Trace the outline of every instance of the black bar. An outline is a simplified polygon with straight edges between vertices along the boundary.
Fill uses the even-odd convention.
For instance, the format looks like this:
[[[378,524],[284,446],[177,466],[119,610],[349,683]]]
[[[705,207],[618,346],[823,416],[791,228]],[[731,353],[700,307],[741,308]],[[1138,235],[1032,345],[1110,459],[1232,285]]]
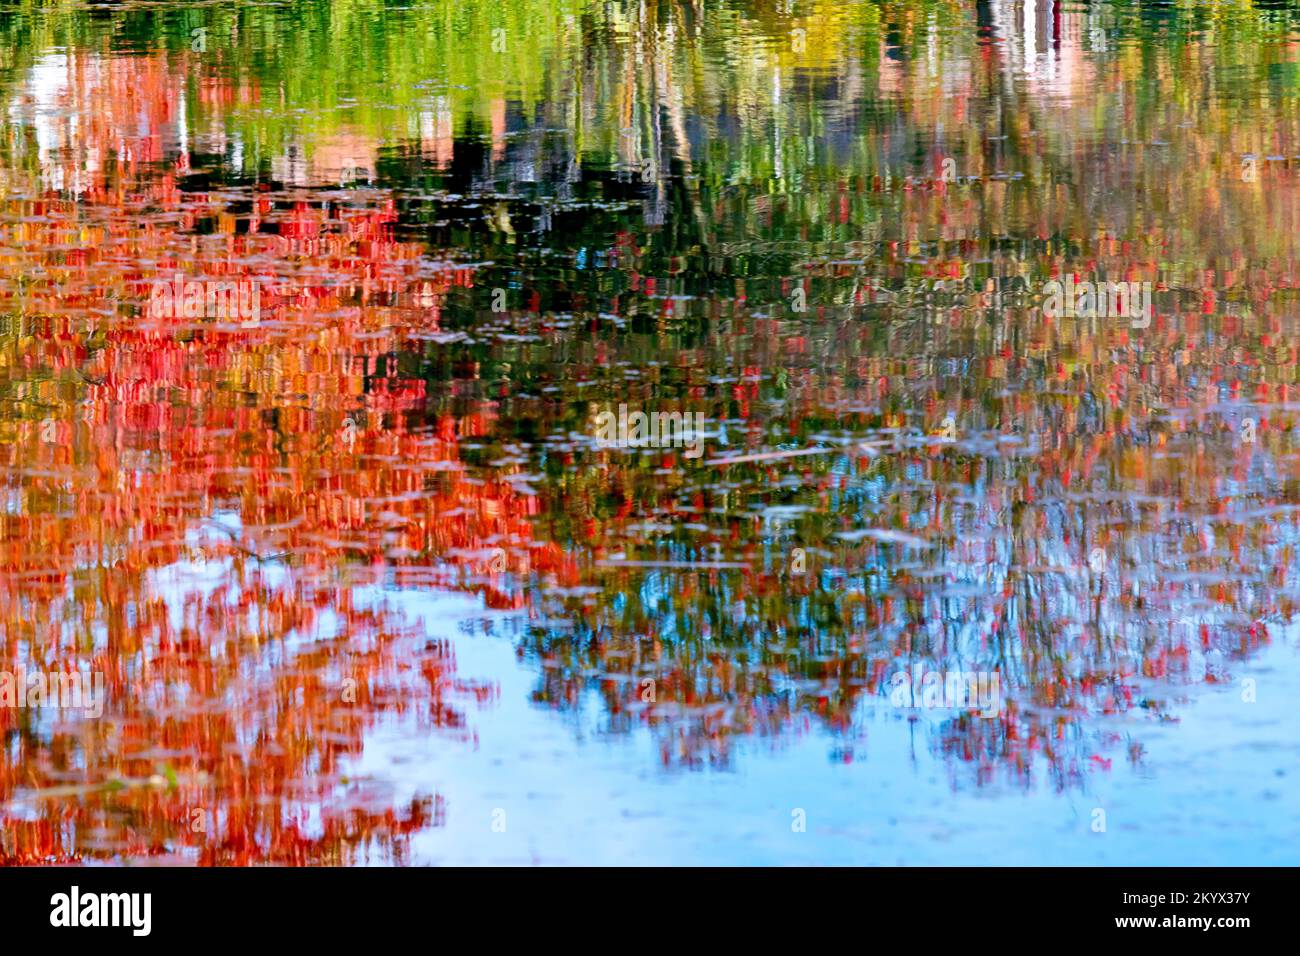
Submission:
[[[750,937],[757,944],[772,943],[774,932],[792,932],[809,942],[821,934],[857,936],[865,947],[882,932],[919,943],[1086,941],[1101,937],[1145,943],[1185,940],[1193,934],[1230,944],[1260,931],[1279,935],[1294,926],[1296,869],[1076,869],[975,868],[959,869],[560,869],[541,874],[522,869],[200,869],[68,867],[0,870],[0,907],[8,939],[35,937],[67,942],[73,934],[127,945],[253,943],[259,948],[277,943],[340,945],[348,941],[395,946],[404,938],[442,940],[464,936],[491,945],[504,930],[532,934],[535,945],[559,945],[567,940],[614,941],[627,934],[680,941],[691,924],[734,945]],[[73,885],[86,915],[88,894],[149,893],[149,936],[136,936],[132,926],[51,926],[57,893],[70,898]],[[1155,920],[1152,925],[1118,925],[1132,919]],[[1178,921],[1210,919],[1209,928]],[[142,898],[130,915],[143,916]],[[1247,925],[1221,925],[1228,918]]]

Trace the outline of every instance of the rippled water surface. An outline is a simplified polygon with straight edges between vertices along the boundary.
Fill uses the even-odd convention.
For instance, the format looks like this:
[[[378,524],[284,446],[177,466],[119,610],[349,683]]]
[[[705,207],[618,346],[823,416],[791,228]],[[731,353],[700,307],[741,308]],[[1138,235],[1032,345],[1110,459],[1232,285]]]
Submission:
[[[1300,8],[1283,3],[872,0],[729,2],[287,0],[277,4],[4,4],[0,24],[0,863],[1300,863],[1300,628],[1295,621],[1300,510]],[[103,678],[102,709],[6,705],[4,676],[76,672]],[[1105,281],[1146,289],[1150,309],[1104,317],[1051,307],[1051,284]],[[605,429],[623,414],[679,414],[697,427],[640,448]],[[944,697],[947,676],[972,676],[978,700]]]

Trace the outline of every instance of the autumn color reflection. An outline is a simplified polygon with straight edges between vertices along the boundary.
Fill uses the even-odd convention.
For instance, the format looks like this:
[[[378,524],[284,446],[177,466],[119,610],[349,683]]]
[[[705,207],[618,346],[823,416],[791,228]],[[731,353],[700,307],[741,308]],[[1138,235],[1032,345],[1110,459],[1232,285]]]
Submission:
[[[143,861],[208,864],[409,862],[415,835],[447,824],[447,801],[431,788],[408,800],[381,778],[350,774],[379,728],[475,743],[474,715],[498,701],[494,674],[461,671],[453,646],[390,596],[462,592],[503,615],[539,713],[570,715],[594,699],[610,736],[654,740],[658,774],[728,768],[816,733],[841,741],[831,759],[852,762],[875,726],[904,727],[942,761],[951,789],[1079,791],[1091,776],[1143,764],[1143,729],[1177,722],[1189,693],[1227,682],[1292,620],[1300,485],[1295,342],[1300,151],[1294,26],[1248,10],[1205,13],[1218,46],[1148,39],[1108,6],[1038,22],[1023,3],[818,3],[793,18],[767,4],[629,10],[519,2],[505,5],[520,54],[493,60],[483,39],[498,6],[390,23],[347,1],[326,30],[303,11],[213,12],[207,49],[190,44],[190,21],[164,22],[127,50],[86,23],[74,43],[27,43],[0,75],[8,121],[0,155],[0,647],[14,666],[104,673],[109,701],[104,718],[0,706],[0,862]],[[998,674],[1005,705],[926,718],[888,703],[891,676],[916,669]],[[1150,284],[1150,324],[1044,315],[1041,289],[1065,277]],[[619,406],[703,417],[703,454],[598,441],[592,418]],[[257,315],[211,310],[211,289],[256,292]],[[1246,97],[1226,74],[1243,61],[1257,71]]]
[[[30,186],[38,198],[4,199],[0,214],[18,248],[3,261],[7,307],[20,315],[6,330],[3,366],[9,405],[4,451],[11,510],[4,519],[1,603],[6,659],[57,670],[84,664],[107,675],[111,706],[106,720],[80,725],[52,720],[39,711],[0,709],[0,720],[18,744],[0,770],[10,863],[165,854],[206,863],[346,863],[371,845],[400,859],[404,836],[441,818],[436,795],[393,808],[371,782],[347,780],[337,760],[360,751],[366,728],[390,712],[432,727],[466,734],[461,709],[493,691],[458,679],[450,650],[384,607],[355,607],[353,589],[367,583],[459,584],[473,576],[496,605],[518,602],[471,560],[484,541],[503,541],[521,561],[557,564],[549,549],[527,550],[529,499],[503,483],[467,481],[455,449],[458,437],[483,430],[483,415],[438,418],[430,428],[406,428],[406,413],[423,402],[423,382],[403,378],[384,363],[399,344],[437,331],[440,302],[450,287],[472,282],[472,270],[434,261],[391,237],[392,201],[366,195],[343,203],[305,196],[180,192],[173,172],[121,170],[126,184],[79,178],[87,155],[125,145],[95,142],[116,128],[97,123],[64,149],[53,172],[85,185],[76,200]],[[267,290],[269,307],[258,327],[148,314],[148,282],[175,272],[188,276],[251,276]],[[133,106],[159,123],[140,142],[165,139],[171,90],[158,60],[85,58],[69,65],[77,109],[94,115],[121,86],[144,98]]]

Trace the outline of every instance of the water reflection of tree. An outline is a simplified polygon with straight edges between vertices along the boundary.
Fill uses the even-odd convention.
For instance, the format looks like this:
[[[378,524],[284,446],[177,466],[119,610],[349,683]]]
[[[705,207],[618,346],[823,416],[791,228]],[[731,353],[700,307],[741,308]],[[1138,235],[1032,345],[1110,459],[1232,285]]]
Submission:
[[[102,721],[24,709],[0,711],[11,745],[0,769],[6,863],[169,854],[205,863],[345,863],[370,855],[401,860],[411,833],[442,822],[441,801],[425,794],[401,805],[376,781],[348,779],[347,762],[359,755],[367,729],[397,719],[465,737],[464,703],[490,698],[493,689],[458,679],[449,646],[397,612],[358,598],[358,588],[460,586],[484,591],[492,603],[513,603],[478,554],[491,541],[509,546],[511,563],[554,569],[552,549],[527,547],[527,499],[499,480],[481,484],[464,476],[455,442],[484,426],[472,416],[406,424],[422,399],[423,382],[403,377],[391,359],[398,345],[435,331],[446,292],[472,274],[392,239],[393,209],[381,196],[334,204],[309,195],[183,193],[172,170],[144,161],[98,169],[86,159],[125,130],[103,122],[64,133],[73,147],[44,157],[38,173],[9,170],[11,194],[0,208],[7,239],[19,238],[0,264],[8,318],[3,346],[8,493],[16,508],[0,525],[0,608],[6,661],[34,672],[80,666],[106,675],[108,706]],[[145,314],[149,282],[185,277],[240,276],[263,285],[261,325]],[[165,103],[171,75],[154,60],[70,61],[67,94],[86,115],[112,116],[96,99],[127,85],[145,105]],[[80,183],[81,201],[38,194],[36,176]],[[202,221],[221,242],[192,243],[188,232]],[[158,141],[175,131],[155,126],[125,134]],[[114,250],[130,246],[136,267],[125,271]],[[150,108],[156,125],[175,118]]]
[[[961,782],[1030,781],[1040,765],[1056,786],[1072,786],[1122,744],[1095,719],[1112,713],[1167,718],[1183,685],[1222,678],[1289,613],[1294,506],[1288,357],[1276,351],[1292,332],[1295,186],[1283,168],[1265,193],[1232,179],[1240,152],[1296,137],[1282,87],[1249,104],[1179,87],[1186,47],[1157,39],[1113,50],[1051,89],[1020,93],[1013,64],[973,33],[941,31],[958,5],[870,4],[821,21],[800,55],[784,42],[790,19],[760,8],[727,29],[692,30],[683,6],[658,7],[631,22],[584,7],[578,25],[521,4],[531,54],[492,61],[464,20],[388,34],[349,3],[331,32],[320,4],[264,13],[270,44],[242,18],[211,60],[188,55],[181,22],[163,24],[167,55],[110,58],[118,86],[153,109],[154,128],[122,150],[116,167],[6,141],[6,221],[24,232],[4,263],[9,312],[4,385],[18,515],[4,523],[9,655],[87,647],[129,701],[148,661],[195,698],[234,698],[238,711],[121,710],[90,738],[28,725],[0,791],[87,787],[20,824],[13,859],[192,847],[210,861],[351,859],[375,839],[396,856],[406,834],[439,819],[436,798],[400,808],[338,776],[368,722],[401,714],[461,733],[456,697],[485,693],[455,681],[448,654],[397,615],[349,606],[356,580],[477,588],[493,606],[526,606],[535,619],[519,647],[538,667],[537,702],[565,710],[594,688],[615,731],[650,725],[670,766],[727,765],[741,739],[785,740],[818,727],[847,737],[884,718],[883,681],[899,665],[999,669],[1011,699],[997,720],[962,714],[933,724],[930,740]],[[729,433],[708,454],[868,438],[877,450],[721,468],[667,453],[596,452],[584,430],[592,402],[702,408]],[[955,277],[986,291],[1070,270],[1160,282],[1162,314],[1148,331],[1045,320],[1026,303],[927,303],[902,287]],[[149,280],[175,267],[261,277],[275,290],[266,328],[238,332],[185,321],[147,326],[130,307]],[[165,616],[155,574],[196,558],[229,568],[224,592],[185,591],[186,627]],[[1115,152],[1121,121],[1205,159],[1203,176],[1172,169],[1159,148]],[[1235,445],[1223,402],[1256,402],[1272,419],[1255,450]],[[168,113],[180,74],[197,77],[185,114],[202,148],[174,158],[180,112]],[[1221,55],[1270,66],[1285,45],[1263,27]],[[218,844],[184,835],[182,810],[203,799],[217,807]],[[64,164],[88,185],[80,197],[40,195],[30,179]],[[650,571],[608,564],[619,557],[749,566]],[[370,694],[352,716],[331,697],[349,674]],[[418,241],[473,252],[474,269],[431,260]],[[336,189],[335,168],[350,158],[378,188]],[[358,110],[312,110],[323,77]],[[430,120],[418,135],[385,127],[393,106]],[[851,536],[867,529],[917,536],[925,548]],[[491,27],[498,11],[460,4],[455,15]],[[1098,103],[1063,125],[1059,96]],[[1200,311],[1209,288],[1245,309]],[[934,440],[947,413],[960,424],[955,447]],[[935,176],[945,155],[960,159],[958,185]],[[307,650],[329,609],[337,636]],[[492,289],[512,292],[510,314],[494,318]],[[308,828],[291,814],[328,807],[328,821]],[[162,762],[177,782],[137,785]],[[800,507],[776,533],[766,510]],[[791,574],[792,548],[808,552],[810,571]],[[108,120],[120,114],[83,98],[76,106]],[[808,291],[809,313],[789,307],[796,284]],[[1107,553],[1105,574],[1087,567],[1092,547]],[[1277,472],[1246,471],[1267,456]]]

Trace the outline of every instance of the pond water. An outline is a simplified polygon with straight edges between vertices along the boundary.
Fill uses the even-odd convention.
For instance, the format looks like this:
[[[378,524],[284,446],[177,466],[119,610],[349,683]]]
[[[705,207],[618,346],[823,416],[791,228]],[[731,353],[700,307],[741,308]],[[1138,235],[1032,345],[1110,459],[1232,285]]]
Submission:
[[[1300,528],[1300,12],[1283,4],[914,0],[691,2],[289,0],[272,4],[11,4],[0,20],[0,863],[1296,864],[1300,859],[1300,626],[1295,619]],[[75,671],[87,677],[79,704],[13,696]]]

